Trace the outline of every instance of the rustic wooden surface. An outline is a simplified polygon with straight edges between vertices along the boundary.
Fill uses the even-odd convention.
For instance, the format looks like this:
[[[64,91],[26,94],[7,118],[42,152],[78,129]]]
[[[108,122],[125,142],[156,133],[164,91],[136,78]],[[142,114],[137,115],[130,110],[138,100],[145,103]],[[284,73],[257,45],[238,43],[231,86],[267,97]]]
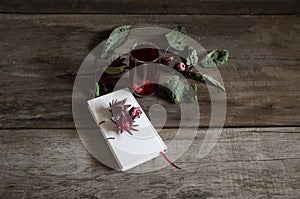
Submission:
[[[1,0],[0,5],[0,130],[0,149],[1,153],[0,174],[0,198],[247,198],[300,198],[300,108],[299,67],[300,43],[299,0],[242,0],[210,1],[206,0],[178,1],[135,1],[111,2],[107,0],[26,1],[12,0]],[[216,146],[205,158],[199,159],[197,155],[204,138],[210,118],[210,100],[207,86],[201,83],[199,90],[199,103],[201,110],[199,131],[192,145],[184,155],[175,162],[184,169],[178,171],[170,166],[152,173],[140,174],[121,173],[106,167],[94,159],[85,149],[76,132],[72,118],[71,101],[73,79],[54,80],[53,76],[77,71],[82,61],[89,51],[108,36],[113,27],[129,23],[135,27],[156,26],[170,28],[178,23],[184,25],[191,37],[202,44],[206,49],[225,48],[230,51],[230,60],[220,70],[227,92],[227,114],[224,128]],[[161,104],[167,109],[168,117],[165,127],[160,133],[164,140],[171,140],[177,129],[179,118],[178,113],[179,107],[168,103],[165,99],[154,96],[138,100],[147,112],[153,101]]]
[[[0,130],[1,162],[1,180],[0,189],[2,193],[2,198],[18,198],[22,197],[31,198],[133,198],[296,198],[300,195],[299,154],[300,127],[292,128],[259,128],[225,129],[214,150],[204,159],[197,159],[198,147],[202,142],[204,131],[200,131],[193,144],[183,157],[176,162],[184,168],[179,171],[169,167],[150,174],[133,174],[117,172],[104,166],[89,155],[84,148],[75,130],[36,129],[32,130]],[[167,139],[172,130],[161,131],[162,138]]]
[[[1,98],[1,102],[4,106],[0,107],[1,113],[6,113],[1,116],[3,128],[12,128],[17,126],[21,128],[34,128],[42,124],[42,128],[74,128],[71,109],[72,79],[62,80],[52,80],[53,76],[67,73],[78,69],[83,59],[94,46],[107,37],[113,26],[130,23],[139,26],[145,25],[154,26],[159,20],[160,26],[171,28],[175,22],[185,25],[191,36],[202,44],[206,49],[221,48],[229,48],[231,59],[220,69],[227,92],[227,109],[226,126],[298,126],[300,119],[299,79],[300,73],[299,66],[300,18],[296,16],[238,16],[163,16],[142,16],[138,19],[132,15],[121,16],[116,15],[10,15],[1,15],[0,34],[2,45],[0,50],[1,70],[0,76],[2,88],[1,92],[9,97]],[[205,85],[200,84],[199,101],[201,109],[201,120],[200,126],[207,126],[210,119],[210,103],[208,90]],[[178,106],[169,104],[166,100],[159,100],[166,107],[171,118],[167,122],[168,128],[178,125],[179,115],[174,113],[178,112]],[[149,98],[140,101],[143,107],[147,108],[152,104],[153,98]]]
[[[122,1],[100,0],[53,0],[49,1],[43,0],[29,0],[25,3],[21,0],[2,0],[0,3],[0,12],[9,13],[87,13],[110,14],[188,14],[197,14],[195,15],[204,14],[244,14],[299,14],[299,8],[300,4],[298,0],[224,0],[220,1],[202,0],[190,0],[186,1],[178,0],[164,0],[166,1],[158,0],[130,0]]]

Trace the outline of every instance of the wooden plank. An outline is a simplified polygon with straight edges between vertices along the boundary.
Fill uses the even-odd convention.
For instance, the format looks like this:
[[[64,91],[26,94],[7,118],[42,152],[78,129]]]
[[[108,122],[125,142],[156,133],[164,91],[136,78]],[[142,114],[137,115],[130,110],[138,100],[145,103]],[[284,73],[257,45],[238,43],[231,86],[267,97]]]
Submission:
[[[1,174],[0,179],[0,198],[32,198],[36,197],[51,198],[155,198],[297,198],[300,193],[300,174],[299,170],[300,162],[299,146],[300,136],[300,127],[297,128],[264,128],[224,129],[217,144],[210,154],[202,159],[198,159],[196,155],[206,133],[204,129],[200,130],[192,146],[176,163],[184,168],[175,171],[171,166],[155,172],[142,174],[123,173],[107,168],[93,158],[87,153],[74,130],[57,129],[31,130],[0,130],[0,149],[1,159],[0,168]],[[167,140],[173,137],[164,137],[175,133],[177,129],[168,129],[159,133]]]
[[[2,0],[0,3],[0,12],[5,13],[82,13],[114,14],[214,14],[290,14],[299,14],[299,1],[295,0],[225,0],[221,1],[199,0],[182,1],[178,0],[169,1],[151,0],[153,1],[141,0],[137,1],[133,0],[121,1],[99,0],[67,0],[63,1],[56,0],[48,1],[44,0],[26,1],[26,3],[21,0]]]
[[[199,42],[207,49],[220,48],[228,48],[231,54],[229,62],[220,69],[227,91],[227,114],[225,126],[274,126],[287,125],[292,126],[299,125],[300,117],[299,113],[300,107],[299,68],[299,16],[293,16],[197,16],[175,16],[171,15],[161,16],[143,16],[137,17],[133,15],[120,16],[116,15],[8,15],[2,14],[0,28],[0,67],[1,105],[0,110],[1,128],[74,128],[71,107],[71,98],[73,83],[73,79],[53,80],[53,76],[67,73],[78,69],[82,61],[91,49],[107,37],[113,27],[124,24],[132,24],[136,27],[151,26],[157,26],[158,20],[160,26],[171,28],[175,22],[183,24],[189,30],[189,35]],[[171,104],[163,98],[158,98],[154,96],[139,100],[146,112],[154,102],[162,104],[166,109],[169,116],[165,127],[177,127],[180,117],[179,106]],[[199,102],[201,110],[200,127],[208,126],[210,119],[210,97],[206,86],[201,83],[199,90]]]

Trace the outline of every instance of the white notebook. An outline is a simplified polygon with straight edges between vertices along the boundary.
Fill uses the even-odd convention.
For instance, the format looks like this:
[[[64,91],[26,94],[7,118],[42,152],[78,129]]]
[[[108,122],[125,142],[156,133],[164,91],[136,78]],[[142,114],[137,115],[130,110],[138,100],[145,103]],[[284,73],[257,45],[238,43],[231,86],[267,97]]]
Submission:
[[[112,100],[117,100],[119,101],[127,98],[126,104],[131,105],[135,107],[141,107],[138,103],[135,98],[127,88],[126,88],[102,96],[88,101],[88,107],[96,123],[98,124],[103,121],[105,121],[99,128],[114,156],[120,168],[120,170],[124,171],[139,165],[156,157],[160,155],[160,152],[166,153],[167,148],[165,144],[151,123],[146,115],[143,110],[140,118],[136,119],[134,123],[139,126],[135,127],[138,131],[132,131],[133,136],[126,132],[120,133],[111,120],[112,115],[111,114],[109,104]],[[115,138],[113,139],[106,139],[108,138]]]

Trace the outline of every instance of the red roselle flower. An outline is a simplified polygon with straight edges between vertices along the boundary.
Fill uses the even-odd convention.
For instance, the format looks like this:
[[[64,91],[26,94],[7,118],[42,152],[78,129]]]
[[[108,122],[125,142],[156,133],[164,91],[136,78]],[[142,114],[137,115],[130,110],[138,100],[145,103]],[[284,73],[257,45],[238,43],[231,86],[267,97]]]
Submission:
[[[186,66],[183,62],[179,62],[181,63],[176,64],[175,68],[179,71],[181,71],[182,72],[186,70]]]
[[[139,107],[132,107],[129,111],[130,115],[134,121],[135,118],[140,118],[140,117],[142,113],[141,108]]]
[[[116,100],[112,100],[110,103],[109,101],[110,111],[112,115],[111,121],[116,125],[116,127],[120,132],[121,133],[125,131],[126,132],[132,135],[132,131],[138,131],[135,127],[139,126],[136,124],[134,124],[134,120],[137,116],[138,119],[142,113],[140,108],[136,107],[129,108],[132,106],[126,104],[127,98],[126,98],[120,101]]]

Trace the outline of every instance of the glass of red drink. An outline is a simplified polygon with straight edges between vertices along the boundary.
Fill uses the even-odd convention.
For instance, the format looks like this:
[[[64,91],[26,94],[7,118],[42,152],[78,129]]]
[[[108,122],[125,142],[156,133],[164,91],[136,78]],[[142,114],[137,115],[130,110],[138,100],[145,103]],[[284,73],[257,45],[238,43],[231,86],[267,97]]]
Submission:
[[[159,51],[158,47],[153,44],[149,42],[139,42],[134,44],[131,50],[130,55],[129,67],[130,69],[129,74],[130,78],[130,82],[135,95],[141,97],[151,95],[155,93],[158,89],[159,77]]]

